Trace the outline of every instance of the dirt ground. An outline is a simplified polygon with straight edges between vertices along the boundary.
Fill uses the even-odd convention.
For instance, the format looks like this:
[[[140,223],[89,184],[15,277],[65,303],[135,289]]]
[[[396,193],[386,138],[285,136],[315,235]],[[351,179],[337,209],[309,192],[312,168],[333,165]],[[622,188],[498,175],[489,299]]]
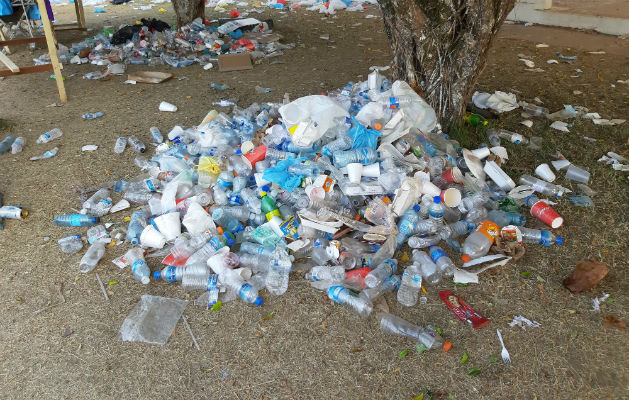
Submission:
[[[179,285],[153,282],[145,287],[109,262],[127,250],[127,245],[108,250],[96,270],[106,284],[112,280],[110,301],[105,301],[93,273],[80,275],[77,266],[83,252],[69,256],[61,253],[55,240],[70,233],[84,234],[86,229],[54,227],[52,218],[79,206],[78,188],[138,175],[131,150],[117,156],[112,151],[116,137],[135,134],[149,142],[149,127],[155,125],[167,133],[174,124],[196,125],[219,98],[237,98],[243,107],[260,100],[280,100],[286,91],[293,98],[332,89],[366,78],[369,66],[389,64],[389,49],[381,19],[366,19],[366,14],[381,15],[374,6],[362,14],[340,12],[333,17],[300,10],[284,13],[265,9],[259,18],[272,17],[285,42],[297,43],[276,64],[264,63],[251,71],[226,73],[202,70],[199,65],[178,69],[165,66],[155,68],[189,79],[174,79],[159,85],[125,85],[123,76],[99,82],[81,79],[85,73],[99,69],[90,65],[64,67],[69,101],[64,107],[46,107],[58,101],[56,87],[45,72],[0,80],[0,117],[13,125],[0,133],[27,137],[24,153],[0,156],[0,190],[7,204],[25,206],[31,213],[25,221],[6,221],[0,236],[0,344],[0,379],[2,398],[218,398],[245,399],[370,398],[409,399],[431,391],[433,398],[478,399],[628,399],[628,331],[604,327],[603,317],[611,314],[628,324],[628,175],[595,162],[608,151],[628,155],[628,125],[601,128],[588,121],[576,121],[567,134],[550,129],[548,121],[536,120],[533,128],[521,126],[519,112],[509,113],[490,124],[543,138],[543,149],[534,153],[516,145],[507,145],[511,157],[506,170],[514,179],[559,151],[573,162],[590,170],[595,207],[575,209],[565,198],[555,207],[565,218],[563,247],[544,248],[529,244],[524,259],[480,276],[480,284],[460,288],[446,282],[429,288],[428,303],[407,309],[398,305],[394,295],[386,296],[391,312],[413,322],[437,326],[454,345],[450,352],[433,351],[418,355],[413,343],[403,338],[382,335],[375,317],[364,320],[344,307],[332,304],[294,273],[288,293],[276,298],[263,291],[265,303],[261,309],[233,301],[214,313],[188,305],[185,314],[202,350],[198,352],[181,322],[165,346],[121,342],[117,337],[122,321],[144,293],[194,300],[198,293],[186,294]],[[483,91],[504,90],[530,102],[537,96],[553,111],[565,104],[583,105],[607,118],[628,118],[628,94],[628,76],[628,39],[558,29],[505,25],[491,52],[489,62],[477,86]],[[95,34],[104,25],[116,26],[150,16],[174,22],[170,4],[155,5],[152,11],[132,10],[141,3],[105,7],[107,14],[95,14],[86,6],[87,22]],[[590,257],[606,262],[611,271],[598,287],[579,295],[572,295],[560,284],[578,262]],[[453,289],[493,323],[477,332],[454,318],[436,295],[442,289]],[[34,144],[38,134],[59,126],[65,135],[49,145]],[[525,330],[507,325],[516,314],[539,322],[543,326]],[[500,328],[513,363],[502,364],[495,328]],[[602,305],[601,313],[591,311],[591,298],[608,292],[613,300]],[[547,65],[556,52],[579,57],[571,64]],[[531,57],[545,73],[525,72],[520,53]],[[61,150],[53,160],[27,161],[56,145]],[[54,7],[61,23],[74,19],[71,6]],[[59,33],[59,41],[68,45],[85,37],[80,32]],[[156,108],[163,99],[179,106],[177,113],[159,113]],[[43,52],[20,49],[15,59],[24,63]],[[475,146],[483,139],[482,132],[472,129],[466,145]],[[104,118],[83,122],[82,113],[104,111]],[[220,93],[209,87],[209,82],[227,83],[231,89]],[[81,145],[99,144],[97,152],[81,153]],[[262,97],[254,92],[255,84],[273,89]],[[119,224],[126,212],[103,218]],[[475,367],[482,369],[475,378],[466,374]],[[470,356],[467,364],[459,364],[464,351]],[[577,189],[561,176],[558,183]],[[543,227],[528,216],[528,226]],[[397,356],[404,348],[410,351],[405,358]],[[550,47],[537,49],[534,45],[545,42]],[[598,139],[594,144],[582,138],[586,136]],[[588,54],[602,49],[607,54]],[[155,258],[148,265],[158,268]],[[158,13],[159,5],[169,11]],[[329,33],[330,41],[319,39]]]

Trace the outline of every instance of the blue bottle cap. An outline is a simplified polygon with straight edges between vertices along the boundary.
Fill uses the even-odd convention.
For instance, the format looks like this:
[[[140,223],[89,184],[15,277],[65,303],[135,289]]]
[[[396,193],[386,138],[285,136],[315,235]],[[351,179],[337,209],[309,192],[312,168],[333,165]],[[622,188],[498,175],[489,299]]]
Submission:
[[[239,149],[238,148],[235,152],[236,155],[241,155],[243,154],[241,150]]]
[[[556,240],[556,244],[560,245],[563,244],[563,239],[562,237],[558,237]]]
[[[161,276],[161,275],[160,271],[155,271],[153,275],[154,279],[159,280]]]
[[[440,197],[438,196],[436,196],[433,198],[433,202],[436,204],[440,204],[442,201]]]
[[[415,204],[413,207],[414,211],[419,212],[421,208],[420,207],[418,204]]]
[[[263,185],[262,187],[262,191],[265,192],[267,192],[268,193],[270,189],[268,185]]]
[[[257,297],[254,302],[255,305],[258,306],[262,306],[263,302],[263,299],[261,297]]]

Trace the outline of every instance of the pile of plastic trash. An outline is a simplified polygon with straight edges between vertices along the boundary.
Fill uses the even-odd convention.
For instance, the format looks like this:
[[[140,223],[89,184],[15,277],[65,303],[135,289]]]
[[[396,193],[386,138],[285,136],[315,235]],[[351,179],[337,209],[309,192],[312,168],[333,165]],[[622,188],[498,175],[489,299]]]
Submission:
[[[204,307],[238,298],[247,303],[262,305],[264,297],[283,295],[288,289],[291,271],[304,270],[312,286],[326,292],[331,301],[351,307],[364,318],[371,314],[375,298],[392,291],[403,306],[412,307],[420,301],[422,286],[433,287],[442,281],[469,282],[485,268],[517,259],[515,248],[523,249],[523,242],[549,246],[563,242],[550,231],[524,227],[538,219],[554,230],[562,226],[564,220],[552,209],[553,201],[539,198],[545,196],[555,201],[570,190],[550,182],[557,178],[547,163],[519,177],[520,187],[500,168],[509,160],[503,144],[526,146],[527,138],[509,131],[488,129],[488,143],[470,151],[440,132],[434,110],[403,81],[389,82],[376,68],[366,80],[323,95],[308,96],[281,103],[255,103],[247,108],[234,107],[230,115],[212,110],[197,127],[174,126],[165,139],[157,127],[149,129],[156,149],[150,160],[145,157],[147,146],[135,136],[117,139],[114,151],[121,154],[128,145],[139,154],[134,163],[144,172],[130,181],[113,181],[91,189],[95,193],[83,201],[81,213],[54,217],[57,226],[90,226],[86,236],[90,245],[78,266],[83,274],[94,270],[109,246],[126,242],[133,247],[113,262],[121,268],[129,267],[134,278],[146,285],[153,279],[180,283],[184,289],[203,292],[196,302]],[[432,349],[440,341],[431,328],[420,328],[390,315],[382,319],[383,330],[413,337]],[[589,173],[563,159],[552,162],[557,171],[566,169],[568,178],[587,184]],[[98,224],[101,217],[129,208],[135,206],[127,226]],[[78,252],[84,244],[78,234],[59,240],[62,252]],[[440,292],[449,307],[467,307],[453,292]],[[159,257],[164,265],[152,273],[144,257]],[[490,322],[481,317],[465,319],[476,328]],[[122,197],[115,205],[111,197]]]
[[[183,67],[198,63],[205,66],[217,60],[217,56],[222,54],[249,53],[254,60],[271,58],[283,55],[285,50],[293,48],[295,44],[281,44],[277,35],[272,35],[273,21],[260,21],[254,18],[221,20],[217,23],[204,23],[200,17],[189,24],[176,31],[163,21],[142,19],[142,24],[128,26],[124,25],[117,31],[106,29],[95,36],[74,44],[69,48],[59,44],[59,58],[62,63],[74,63],[79,64],[90,63],[103,66],[118,63],[141,65],[161,65],[166,64],[176,67]],[[36,64],[49,63],[49,53],[34,60]]]

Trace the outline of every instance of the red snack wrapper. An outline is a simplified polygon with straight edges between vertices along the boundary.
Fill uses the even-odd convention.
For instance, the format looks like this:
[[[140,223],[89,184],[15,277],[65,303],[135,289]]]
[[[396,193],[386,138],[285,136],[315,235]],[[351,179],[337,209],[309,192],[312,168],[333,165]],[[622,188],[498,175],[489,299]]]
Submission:
[[[442,291],[438,293],[442,300],[450,310],[460,320],[471,324],[474,329],[479,329],[488,325],[490,321],[482,316],[462,301],[462,299],[451,291]]]

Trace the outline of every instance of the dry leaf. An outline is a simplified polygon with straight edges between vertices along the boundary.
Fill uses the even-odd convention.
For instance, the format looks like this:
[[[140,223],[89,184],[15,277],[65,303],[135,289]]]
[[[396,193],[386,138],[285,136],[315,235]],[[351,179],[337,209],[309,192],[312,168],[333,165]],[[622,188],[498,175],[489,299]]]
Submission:
[[[605,328],[611,327],[615,327],[620,330],[625,330],[626,328],[626,324],[621,320],[611,315],[608,315],[604,317]]]

